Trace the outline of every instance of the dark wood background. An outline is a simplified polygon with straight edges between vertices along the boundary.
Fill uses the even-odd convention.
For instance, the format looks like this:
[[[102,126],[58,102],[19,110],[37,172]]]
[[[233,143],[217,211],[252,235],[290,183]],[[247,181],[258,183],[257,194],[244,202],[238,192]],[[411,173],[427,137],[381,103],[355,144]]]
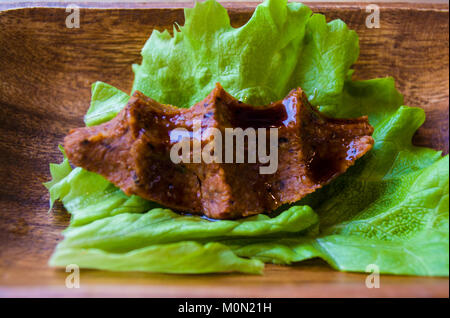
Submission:
[[[366,289],[364,274],[342,273],[333,271],[321,261],[311,261],[288,267],[268,265],[264,276],[253,276],[236,274],[191,276],[142,273],[116,273],[81,270],[81,289],[72,290],[64,287],[66,272],[47,267],[47,261],[54,247],[62,238],[59,232],[67,226],[69,217],[59,203],[52,213],[48,213],[48,193],[41,183],[49,179],[48,162],[58,162],[62,159],[57,147],[70,127],[82,126],[82,118],[89,105],[91,83],[100,79],[128,92],[133,80],[131,64],[140,62],[140,50],[153,29],[171,29],[174,22],[184,23],[182,4],[142,4],[114,4],[117,8],[82,8],[80,29],[69,29],[64,25],[67,14],[63,8],[31,8],[10,10],[0,3],[0,31],[0,296],[266,296],[291,297],[312,296],[448,296],[448,278],[433,278],[381,276],[381,289]],[[448,4],[381,4],[381,29],[369,29],[365,28],[366,4],[354,3],[310,3],[313,11],[325,13],[329,19],[341,18],[360,35],[361,57],[355,66],[357,79],[367,79],[380,76],[394,76],[407,105],[423,107],[427,115],[426,123],[414,137],[414,144],[433,147],[448,153],[449,79]],[[230,12],[233,26],[243,25],[252,13],[255,3],[224,3]],[[90,3],[91,7],[105,6]]]

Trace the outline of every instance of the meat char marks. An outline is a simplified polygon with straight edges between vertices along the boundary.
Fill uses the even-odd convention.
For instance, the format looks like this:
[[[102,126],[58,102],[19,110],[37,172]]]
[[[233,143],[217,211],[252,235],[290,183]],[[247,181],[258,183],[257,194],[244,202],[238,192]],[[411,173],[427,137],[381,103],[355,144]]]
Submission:
[[[201,214],[218,219],[233,219],[271,211],[283,204],[295,202],[324,185],[347,170],[356,161],[373,147],[372,129],[366,116],[353,119],[334,119],[323,115],[314,107],[310,105],[303,91],[299,88],[292,90],[285,99],[266,106],[256,107],[237,101],[218,84],[211,93],[202,101],[187,109],[161,104],[136,91],[126,106],[113,120],[97,126],[72,129],[63,142],[68,157],[73,164],[103,176],[129,195],[133,194],[183,212]],[[205,132],[210,128],[217,128],[225,137],[225,128],[256,128],[257,138],[263,138],[257,128],[278,128],[278,166],[275,173],[261,175],[259,167],[268,165],[259,162],[253,163],[205,163],[202,159],[201,163],[174,163],[170,157],[170,150],[174,143],[169,136],[175,128],[184,128],[192,132],[197,121],[201,123],[201,144],[204,145],[215,138]],[[245,148],[249,146],[245,137]]]

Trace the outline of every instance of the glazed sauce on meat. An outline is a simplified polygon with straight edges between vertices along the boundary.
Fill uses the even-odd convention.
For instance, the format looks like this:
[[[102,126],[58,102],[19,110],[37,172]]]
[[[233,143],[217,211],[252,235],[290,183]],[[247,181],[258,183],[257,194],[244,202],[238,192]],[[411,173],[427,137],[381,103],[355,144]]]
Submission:
[[[341,160],[335,157],[330,156],[326,156],[314,155],[311,159],[307,164],[308,169],[310,178],[316,183],[320,183],[326,180],[333,178],[336,174],[340,172]]]
[[[287,127],[292,123],[296,122],[297,109],[296,108],[296,99],[291,97],[279,102],[271,104],[267,106],[261,106],[257,107],[241,103],[233,103],[228,105],[230,113],[231,122],[234,127],[240,127],[243,129],[250,128],[264,128]]]

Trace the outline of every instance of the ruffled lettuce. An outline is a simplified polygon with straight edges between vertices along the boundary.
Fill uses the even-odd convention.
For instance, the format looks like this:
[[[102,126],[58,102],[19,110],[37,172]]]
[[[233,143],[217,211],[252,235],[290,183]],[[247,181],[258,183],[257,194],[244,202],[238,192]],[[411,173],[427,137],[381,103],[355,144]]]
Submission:
[[[51,194],[51,200],[60,199],[72,216],[71,224],[64,232],[65,239],[58,245],[50,261],[50,265],[59,266],[75,263],[82,267],[112,270],[135,270],[177,273],[198,273],[239,271],[249,273],[261,273],[263,262],[288,264],[319,256],[337,270],[364,272],[369,264],[376,264],[382,273],[448,276],[449,270],[449,185],[448,156],[442,158],[440,152],[411,145],[412,136],[425,119],[423,109],[403,106],[403,96],[396,90],[393,78],[352,81],[350,67],[357,59],[359,52],[357,35],[338,19],[327,23],[322,15],[313,13],[304,5],[283,0],[269,0],[259,5],[249,22],[240,28],[231,28],[226,10],[213,0],[209,0],[185,11],[186,25],[174,29],[173,37],[167,32],[154,31],[142,50],[142,64],[132,66],[136,76],[132,87],[161,102],[187,107],[204,98],[218,81],[234,96],[250,103],[261,104],[280,99],[292,88],[300,86],[306,91],[312,103],[319,106],[323,112],[336,117],[354,117],[367,115],[374,128],[375,148],[335,181],[272,218],[262,215],[236,221],[213,221],[196,216],[180,215],[135,196],[128,197],[102,177],[79,168],[72,169],[66,158],[60,165],[51,165],[52,181],[46,184]],[[94,125],[110,120],[126,105],[128,95],[107,84],[99,82],[93,85],[91,107],[85,117],[86,125]]]
[[[102,82],[95,82],[92,86],[91,92],[93,97],[91,100],[91,104],[86,114],[84,119],[86,126],[92,126],[97,125],[114,118],[117,114],[126,104],[128,102],[129,96],[125,93],[112,86]]]
[[[173,38],[167,30],[163,32],[154,31],[142,50],[142,64],[134,66],[135,77],[133,90],[138,90],[158,101],[182,107],[189,107],[201,100],[214,88],[216,82],[220,82],[225,90],[237,98],[252,104],[265,104],[285,96],[292,88],[300,86],[311,95],[311,100],[317,104],[323,104],[333,100],[341,94],[348,70],[358,57],[359,51],[357,34],[346,26],[340,19],[327,23],[323,15],[313,14],[308,7],[302,4],[277,1],[267,1],[258,5],[251,19],[241,28],[231,28],[229,17],[225,9],[214,0],[196,4],[195,8],[185,10],[186,21],[184,26],[173,29]]]

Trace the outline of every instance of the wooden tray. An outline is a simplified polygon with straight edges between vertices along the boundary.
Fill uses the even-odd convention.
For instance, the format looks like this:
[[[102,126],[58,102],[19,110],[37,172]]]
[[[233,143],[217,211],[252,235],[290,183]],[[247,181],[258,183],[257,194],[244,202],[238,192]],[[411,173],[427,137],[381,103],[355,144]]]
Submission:
[[[310,261],[290,267],[268,265],[263,276],[241,275],[237,274],[188,276],[141,273],[119,273],[81,270],[81,289],[65,289],[66,271],[52,269],[47,266],[47,261],[54,247],[62,238],[60,232],[68,225],[69,217],[59,204],[53,213],[48,213],[48,193],[41,183],[49,179],[48,162],[59,162],[62,156],[56,148],[70,127],[82,126],[82,118],[89,105],[91,83],[99,79],[129,92],[133,78],[130,64],[140,62],[140,50],[153,29],[171,29],[174,22],[184,23],[182,4],[178,3],[169,8],[163,4],[115,4],[120,8],[104,8],[109,5],[92,3],[83,5],[102,8],[82,8],[80,29],[65,28],[66,13],[64,8],[46,7],[7,10],[7,4],[0,7],[0,38],[0,195],[0,296],[154,296],[213,297],[261,296],[268,297],[438,296],[449,297],[449,278],[435,278],[382,276],[380,289],[365,288],[366,275],[336,272],[320,261]],[[340,18],[359,33],[361,45],[361,55],[356,67],[356,76],[362,79],[391,75],[396,78],[398,87],[405,96],[407,105],[423,107],[427,114],[427,121],[414,138],[416,144],[428,146],[448,152],[449,81],[448,4],[381,4],[381,29],[367,29],[364,22],[366,17],[365,4],[351,3],[309,3],[313,11],[325,13],[329,19]],[[245,23],[253,11],[255,3],[224,3],[230,12],[233,25],[238,26]]]

